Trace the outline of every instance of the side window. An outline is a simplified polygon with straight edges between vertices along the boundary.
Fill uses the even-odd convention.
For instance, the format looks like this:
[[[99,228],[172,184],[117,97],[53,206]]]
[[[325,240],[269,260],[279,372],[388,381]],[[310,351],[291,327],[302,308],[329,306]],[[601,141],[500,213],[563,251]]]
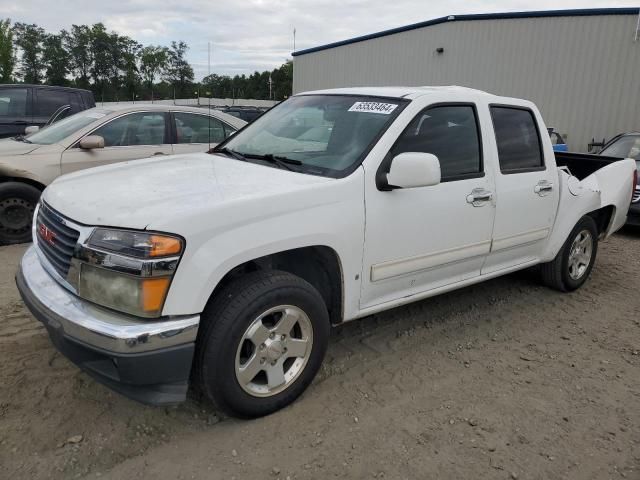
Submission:
[[[468,105],[434,106],[425,110],[416,116],[402,134],[391,151],[392,156],[407,152],[417,152],[430,153],[436,155],[440,161],[442,181],[470,178],[482,175],[483,169],[478,124],[474,108]]]
[[[120,146],[159,145],[165,143],[165,115],[162,113],[143,112],[126,115],[116,119],[97,129],[91,134],[102,136],[105,141],[105,147]]]
[[[0,89],[0,117],[25,117],[27,113],[27,99],[28,93],[27,89],[17,88],[6,88],[4,89]]]
[[[71,105],[72,103],[69,93],[62,91],[42,89],[35,89],[36,95],[34,106],[34,116],[43,117],[49,117],[60,107],[64,105]]]
[[[544,169],[544,163],[540,138],[536,122],[532,112],[525,109],[510,107],[490,107],[498,150],[500,168],[502,173],[516,173]]]
[[[174,115],[176,127],[177,143],[180,144],[206,143],[220,143],[229,135],[225,131],[225,126],[221,121],[215,118],[203,115],[175,112]]]

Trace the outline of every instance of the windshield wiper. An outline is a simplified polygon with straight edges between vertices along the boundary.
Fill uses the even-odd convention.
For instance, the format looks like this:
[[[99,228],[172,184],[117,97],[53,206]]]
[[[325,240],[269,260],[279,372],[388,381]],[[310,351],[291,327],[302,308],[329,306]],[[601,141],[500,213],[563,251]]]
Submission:
[[[210,153],[221,153],[241,161],[246,161],[247,159],[244,155],[240,153],[225,147],[224,147],[220,149],[212,149]]]
[[[18,135],[11,138],[14,140],[26,143],[33,143],[27,139],[24,135]]]
[[[291,167],[292,165],[299,166],[303,165],[303,162],[283,156],[271,154],[244,154],[245,157],[251,159],[263,160],[276,165],[281,168],[286,169],[292,171],[299,171]]]

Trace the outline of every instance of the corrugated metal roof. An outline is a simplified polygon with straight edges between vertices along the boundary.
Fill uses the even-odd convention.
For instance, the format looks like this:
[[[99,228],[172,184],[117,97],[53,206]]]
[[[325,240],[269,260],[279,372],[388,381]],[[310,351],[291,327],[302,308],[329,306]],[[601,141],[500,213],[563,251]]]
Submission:
[[[536,11],[457,15],[452,15],[382,31],[320,46],[293,52],[291,56],[299,56],[315,52],[355,43],[431,26],[447,22],[460,21],[490,20],[501,19],[515,19],[557,17],[591,16],[614,15],[636,15],[640,14],[640,8],[598,8],[594,9],[579,9]]]

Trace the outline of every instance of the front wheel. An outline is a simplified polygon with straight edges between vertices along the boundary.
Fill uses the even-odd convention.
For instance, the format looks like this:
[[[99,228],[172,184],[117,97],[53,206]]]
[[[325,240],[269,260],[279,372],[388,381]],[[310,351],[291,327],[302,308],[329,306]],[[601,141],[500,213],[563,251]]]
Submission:
[[[598,233],[595,221],[589,216],[583,216],[571,232],[557,256],[550,262],[541,265],[542,281],[547,285],[558,290],[566,292],[575,290],[583,285],[590,274],[595,262],[598,246]]]
[[[220,408],[231,415],[248,418],[267,415],[293,402],[310,384],[321,365],[327,347],[330,325],[326,306],[319,292],[305,280],[286,272],[272,271],[251,273],[232,282],[216,296],[203,314],[201,331],[198,340],[194,378],[202,392]]]

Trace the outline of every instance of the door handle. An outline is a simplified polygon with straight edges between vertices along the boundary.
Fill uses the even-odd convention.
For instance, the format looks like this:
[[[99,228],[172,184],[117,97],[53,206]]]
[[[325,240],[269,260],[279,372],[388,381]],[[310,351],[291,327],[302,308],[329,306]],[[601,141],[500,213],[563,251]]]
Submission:
[[[167,155],[164,152],[156,152],[151,156],[156,156]]]
[[[493,193],[482,188],[475,188],[466,198],[466,202],[476,207],[482,206],[487,202],[489,202],[492,198]]]
[[[553,189],[553,184],[550,182],[546,180],[541,180],[534,188],[534,193],[538,194],[540,196],[545,196],[549,194]]]

